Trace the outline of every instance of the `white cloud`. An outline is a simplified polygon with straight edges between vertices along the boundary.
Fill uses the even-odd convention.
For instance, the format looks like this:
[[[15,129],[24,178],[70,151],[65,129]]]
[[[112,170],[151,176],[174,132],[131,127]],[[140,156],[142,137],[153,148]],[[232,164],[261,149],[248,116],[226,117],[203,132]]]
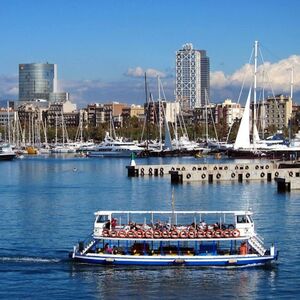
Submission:
[[[300,76],[296,76],[300,73],[300,56],[296,55],[293,55],[288,58],[284,59],[274,63],[266,62],[262,65],[258,65],[257,76],[257,87],[264,87],[269,90],[273,90],[276,92],[281,92],[286,93],[290,91],[291,75],[291,69],[293,66],[294,72],[294,91],[300,91]],[[244,81],[246,86],[250,86],[253,82],[254,70],[253,65],[246,64],[232,74],[227,75],[222,71],[211,72],[211,88],[219,90],[234,87],[234,88],[241,87]]]
[[[92,80],[58,80],[59,91],[69,92],[72,101],[76,103],[81,107],[85,106],[87,103],[117,101],[125,103],[144,103],[145,99],[144,84],[144,76],[145,70],[141,67],[137,67],[128,69],[123,79],[114,81]],[[266,95],[270,94],[270,85],[271,84],[275,93],[282,93],[289,94],[291,73],[290,69],[293,65],[294,71],[294,100],[300,100],[300,56],[296,55],[291,56],[274,63],[267,62],[262,66],[258,66],[258,87],[262,85],[261,82],[263,70],[265,75],[265,82],[269,81],[270,84],[265,84],[266,88]],[[253,83],[253,65],[246,64],[231,74],[226,74],[220,70],[211,72],[211,102],[221,102],[226,98],[230,98],[236,101],[245,78],[245,85],[248,86]],[[174,91],[175,85],[174,78],[169,74],[175,74],[175,70],[171,69],[164,73],[155,69],[147,68],[148,84],[149,90],[153,95],[154,99],[157,98],[157,75],[165,79],[162,80],[166,97],[170,101],[174,100]],[[0,78],[0,100],[11,99],[18,99],[18,76],[2,76]]]
[[[18,77],[16,76],[0,76],[0,98],[15,98],[17,97],[19,92],[18,85]]]
[[[151,78],[156,77],[158,76],[162,78],[166,77],[166,75],[165,73],[155,69],[149,68],[145,70],[141,67],[139,66],[135,68],[129,68],[125,74],[126,76],[133,77],[144,77],[145,71],[147,75],[147,76]]]

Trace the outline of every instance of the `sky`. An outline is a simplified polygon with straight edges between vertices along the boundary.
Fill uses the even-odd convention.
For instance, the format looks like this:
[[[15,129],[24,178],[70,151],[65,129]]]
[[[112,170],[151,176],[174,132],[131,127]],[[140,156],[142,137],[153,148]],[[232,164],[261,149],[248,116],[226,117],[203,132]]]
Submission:
[[[18,99],[18,67],[20,63],[46,62],[58,64],[59,90],[70,93],[72,101],[82,107],[88,103],[105,103],[113,101],[141,104],[145,102],[144,81],[144,72],[147,73],[149,88],[154,98],[157,97],[157,74],[162,79],[166,99],[174,101],[175,73],[175,53],[186,43],[192,43],[195,49],[206,50],[210,60],[211,102],[221,102],[228,97],[236,102],[245,100],[239,98],[240,90],[244,82],[246,86],[251,84],[253,77],[253,67],[249,63],[255,39],[259,41],[259,64],[264,62],[264,66],[260,66],[258,74],[261,79],[260,87],[266,87],[266,95],[273,93],[290,94],[291,67],[294,71],[294,100],[300,104],[300,1],[296,0],[188,0],[184,1],[162,0],[60,0],[43,1],[26,0],[0,0],[0,26],[1,30],[0,55],[0,99]]]

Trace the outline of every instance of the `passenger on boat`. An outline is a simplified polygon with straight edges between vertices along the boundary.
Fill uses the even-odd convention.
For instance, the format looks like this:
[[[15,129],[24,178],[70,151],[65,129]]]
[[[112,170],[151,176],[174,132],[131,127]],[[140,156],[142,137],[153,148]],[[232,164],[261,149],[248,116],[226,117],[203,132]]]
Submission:
[[[112,219],[111,223],[112,229],[116,229],[115,228],[117,224],[117,219],[113,218]]]
[[[108,254],[112,254],[113,253],[113,249],[109,247],[109,245],[107,242],[104,247],[104,252]]]
[[[189,230],[190,229],[195,229],[196,227],[196,225],[194,221],[190,226]]]
[[[163,225],[161,221],[159,219],[155,224],[155,228],[153,229],[162,230],[163,229]]]
[[[207,229],[207,223],[203,220],[202,220],[199,225],[200,227],[200,229],[205,230]]]
[[[131,221],[129,221],[128,225],[131,231],[132,228],[133,230],[133,222]]]
[[[220,226],[218,222],[217,221],[214,225],[214,230],[220,229]]]
[[[136,229],[136,223],[133,223],[131,220],[128,225],[130,226],[130,230],[132,230]]]
[[[118,254],[118,250],[116,246],[113,246],[112,250],[112,254]]]
[[[246,255],[247,253],[247,247],[246,242],[242,242],[239,249],[240,255]]]
[[[111,223],[109,219],[105,225],[105,229],[110,230],[111,228]]]

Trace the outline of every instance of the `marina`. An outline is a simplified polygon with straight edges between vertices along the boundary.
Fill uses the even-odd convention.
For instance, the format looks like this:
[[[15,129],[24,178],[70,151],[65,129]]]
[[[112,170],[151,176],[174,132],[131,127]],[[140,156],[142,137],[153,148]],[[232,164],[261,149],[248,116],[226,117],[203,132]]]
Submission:
[[[300,85],[299,20],[300,1],[187,1],[182,3],[171,1],[56,1],[11,0],[1,2],[1,22],[2,28],[0,93],[0,299],[9,300],[27,299],[40,300],[134,300],[253,299],[257,300],[298,299],[300,295],[299,217],[300,213]]]

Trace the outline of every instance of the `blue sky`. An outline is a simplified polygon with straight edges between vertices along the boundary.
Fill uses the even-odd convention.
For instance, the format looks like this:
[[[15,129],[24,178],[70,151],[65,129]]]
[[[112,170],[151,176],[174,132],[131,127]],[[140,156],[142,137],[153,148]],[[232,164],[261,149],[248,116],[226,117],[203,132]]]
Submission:
[[[130,103],[144,102],[143,80],[138,71],[145,71],[151,69],[162,74],[167,98],[174,99],[175,52],[186,42],[192,42],[195,48],[207,50],[211,65],[212,101],[223,101],[227,96],[237,100],[239,83],[237,79],[249,59],[254,41],[259,40],[265,61],[271,62],[271,73],[279,69],[280,79],[276,79],[274,88],[287,93],[289,84],[289,73],[283,74],[292,61],[294,69],[295,91],[300,90],[297,69],[300,73],[300,19],[298,15],[300,10],[300,0],[255,0],[251,1],[233,0],[188,1],[154,0],[120,0],[102,1],[54,0],[50,1],[18,0],[1,0],[0,5],[1,44],[0,49],[0,98],[17,98],[18,63],[46,62],[58,64],[58,73],[61,89],[70,92],[72,99],[80,104],[87,102],[105,102],[113,100]],[[154,79],[149,78],[154,94],[155,92]]]

